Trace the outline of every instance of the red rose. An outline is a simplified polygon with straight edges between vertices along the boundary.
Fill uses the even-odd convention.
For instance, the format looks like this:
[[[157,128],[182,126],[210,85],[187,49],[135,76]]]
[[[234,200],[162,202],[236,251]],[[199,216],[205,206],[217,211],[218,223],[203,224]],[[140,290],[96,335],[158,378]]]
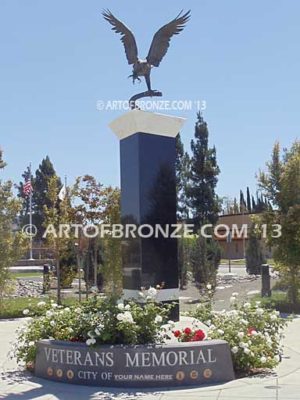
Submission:
[[[204,331],[200,329],[196,331],[195,330],[195,335],[193,336],[197,338],[196,340],[200,341],[204,340],[205,336],[206,336]]]
[[[254,331],[255,333],[256,329],[253,327],[249,327],[247,331],[248,335],[252,335]]]
[[[184,334],[189,335],[192,333],[192,330],[188,327],[184,329]]]
[[[182,333],[178,330],[174,331],[173,333],[175,337],[179,337],[181,334]]]

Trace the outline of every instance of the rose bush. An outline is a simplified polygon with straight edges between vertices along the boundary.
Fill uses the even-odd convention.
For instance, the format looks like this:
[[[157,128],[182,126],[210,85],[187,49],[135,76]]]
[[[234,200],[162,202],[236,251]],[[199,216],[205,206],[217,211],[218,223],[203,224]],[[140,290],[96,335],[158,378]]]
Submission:
[[[142,304],[130,300],[126,304],[115,298],[93,298],[79,306],[65,307],[56,305],[53,301],[49,303],[39,302],[40,311],[38,316],[32,316],[30,310],[24,310],[24,315],[32,317],[25,326],[18,330],[17,341],[12,351],[12,356],[16,356],[17,360],[26,364],[34,362],[36,351],[36,341],[43,339],[62,340],[76,342],[85,342],[88,346],[106,344],[139,344],[162,343],[168,334],[168,329],[162,327],[167,321],[172,305],[161,305],[155,301],[154,290],[150,288],[149,293]]]
[[[189,327],[184,328],[186,329],[180,330],[176,330],[172,332],[175,338],[176,337],[177,338],[179,342],[184,342],[203,341],[206,337],[206,336],[205,332],[201,329],[192,329]]]
[[[79,306],[65,307],[59,306],[53,302],[47,303],[43,301],[38,304],[38,315],[33,316],[31,310],[24,310],[24,315],[32,317],[26,325],[19,330],[16,344],[11,355],[16,356],[18,361],[30,366],[34,362],[36,353],[36,341],[44,339],[62,340],[85,343],[89,346],[108,344],[147,344],[161,343],[173,336],[180,342],[189,342],[216,339],[222,339],[228,342],[231,350],[234,367],[236,371],[248,372],[261,368],[273,368],[280,362],[282,352],[281,340],[286,322],[280,317],[278,312],[262,308],[260,302],[245,303],[239,304],[237,292],[232,294],[230,301],[232,307],[230,311],[215,312],[212,308],[212,292],[209,286],[206,294],[201,294],[201,302],[195,310],[188,315],[195,319],[190,325],[181,330],[176,330],[176,326],[173,321],[167,321],[172,305],[162,305],[156,302],[157,289],[153,288],[140,290],[141,302],[130,301],[125,303],[116,298],[99,298],[95,297]],[[202,322],[208,327],[205,331],[200,328],[198,321]]]
[[[234,367],[236,371],[250,371],[259,368],[274,368],[280,361],[282,352],[281,339],[283,336],[283,329],[286,323],[279,315],[277,311],[262,308],[260,302],[245,303],[239,304],[237,300],[238,294],[233,292],[230,300],[233,310],[218,312],[210,310],[209,314],[203,306],[203,301],[196,310],[190,313],[191,316],[201,321],[208,326],[207,339],[222,339],[228,342],[231,349]]]

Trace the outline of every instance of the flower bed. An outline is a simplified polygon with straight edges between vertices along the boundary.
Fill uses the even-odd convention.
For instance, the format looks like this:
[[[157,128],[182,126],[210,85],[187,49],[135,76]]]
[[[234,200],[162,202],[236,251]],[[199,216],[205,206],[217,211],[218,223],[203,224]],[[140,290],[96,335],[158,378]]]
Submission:
[[[19,362],[23,362],[30,369],[34,370],[36,376],[62,382],[91,385],[125,387],[154,387],[200,385],[204,383],[219,383],[234,379],[230,350],[225,340],[205,341],[206,335],[204,331],[195,327],[187,327],[182,331],[177,331],[175,323],[167,318],[173,305],[163,306],[155,302],[156,290],[151,288],[143,294],[143,304],[132,301],[126,304],[114,298],[102,299],[94,298],[80,306],[67,307],[59,306],[53,302],[49,303],[39,302],[40,311],[38,316],[32,318],[27,325],[19,331],[17,343],[14,352]],[[24,310],[24,315],[31,316],[30,310]]]
[[[201,295],[202,303],[189,315],[209,326],[206,330],[195,326],[187,326],[180,330],[168,318],[172,305],[163,306],[155,301],[156,289],[152,288],[142,293],[144,304],[131,301],[125,304],[116,298],[93,298],[80,306],[62,307],[53,302],[48,303],[44,302],[39,303],[39,315],[32,318],[28,324],[18,332],[18,339],[13,352],[19,362],[33,369],[37,353],[37,344],[42,340],[70,342],[76,344],[83,344],[89,348],[96,348],[107,345],[156,345],[170,342],[174,343],[207,342],[213,340],[221,340],[228,343],[230,348],[234,369],[246,373],[250,372],[258,368],[273,368],[280,362],[282,350],[280,341],[285,323],[279,316],[277,312],[262,308],[260,302],[237,304],[237,293],[231,297],[232,311],[214,312],[211,307],[212,291],[210,287],[206,295]],[[24,310],[24,315],[31,316],[30,310]]]

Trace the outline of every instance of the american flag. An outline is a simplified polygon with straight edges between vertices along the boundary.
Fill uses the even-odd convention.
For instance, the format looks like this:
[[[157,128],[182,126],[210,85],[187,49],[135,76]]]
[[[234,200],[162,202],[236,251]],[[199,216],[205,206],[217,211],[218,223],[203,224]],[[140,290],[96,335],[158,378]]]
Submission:
[[[27,177],[23,186],[23,192],[25,196],[29,196],[32,192],[33,190],[30,177],[28,179]]]

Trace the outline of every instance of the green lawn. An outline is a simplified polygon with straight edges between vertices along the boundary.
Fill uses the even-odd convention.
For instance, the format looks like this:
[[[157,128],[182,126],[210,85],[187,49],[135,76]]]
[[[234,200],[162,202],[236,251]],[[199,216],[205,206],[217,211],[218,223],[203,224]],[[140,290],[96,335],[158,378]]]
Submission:
[[[45,297],[41,298],[16,298],[4,299],[0,300],[0,319],[17,318],[24,317],[23,312],[24,309],[28,309],[33,310],[38,312],[37,303],[41,301],[50,301],[50,299]],[[63,299],[63,305],[73,305],[78,303],[77,299],[72,298]]]
[[[292,305],[287,301],[286,297],[286,293],[283,291],[277,291],[273,290],[272,292],[272,296],[270,297],[266,297],[262,298],[262,297],[258,295],[253,297],[253,300],[257,301],[261,301],[262,305],[268,308],[275,309],[283,313],[295,313],[299,314],[300,312],[300,304],[295,305],[297,306],[292,307]]]
[[[246,263],[245,259],[238,259],[236,260],[231,260],[231,265],[233,266],[237,265],[238,266],[245,265]],[[228,265],[229,261],[228,259],[222,259],[221,258],[220,265]],[[268,259],[267,262],[269,265],[273,265],[274,264],[274,260],[272,259]]]
[[[10,277],[13,279],[18,279],[28,278],[26,279],[35,278],[43,278],[43,274],[39,272],[23,272],[20,272],[16,273],[11,273]]]
[[[245,260],[243,259],[240,259],[236,260],[231,260],[231,264],[232,266],[236,265],[240,266],[241,265],[245,265]],[[220,264],[221,265],[228,265],[229,261],[228,259],[221,259]]]

